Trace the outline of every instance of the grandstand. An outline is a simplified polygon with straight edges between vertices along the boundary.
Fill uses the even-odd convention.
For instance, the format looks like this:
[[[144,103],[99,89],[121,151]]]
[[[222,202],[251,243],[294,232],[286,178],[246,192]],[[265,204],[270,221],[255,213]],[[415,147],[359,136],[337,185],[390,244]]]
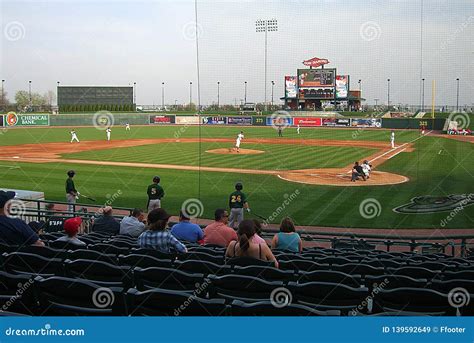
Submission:
[[[399,237],[347,237],[343,233],[337,237],[324,237],[320,233],[300,232],[306,243],[302,253],[273,250],[279,264],[279,269],[271,263],[245,257],[226,259],[224,247],[185,242],[188,249],[186,254],[168,253],[138,247],[136,238],[126,235],[110,235],[89,231],[89,222],[97,213],[98,206],[76,204],[78,213],[70,213],[60,210],[46,213],[43,209],[47,201],[37,200],[37,209],[31,207],[23,214],[26,221],[41,220],[62,216],[66,219],[78,214],[84,218],[84,233],[79,237],[87,246],[55,241],[65,233],[61,231],[43,233],[41,237],[46,247],[1,245],[0,298],[4,313],[40,316],[99,315],[128,316],[152,315],[167,316],[183,315],[188,316],[365,316],[406,315],[474,315],[473,306],[452,307],[449,292],[457,286],[466,289],[470,294],[474,294],[474,257],[466,245],[474,236],[445,237],[450,241],[444,245]],[[264,238],[272,238],[272,229],[261,233]],[[98,303],[97,293],[101,291],[104,303]],[[132,209],[120,208],[121,214],[127,215]],[[452,247],[447,255],[444,251],[444,247]],[[375,249],[382,244],[386,250]],[[66,203],[56,203],[58,209]],[[416,252],[421,246],[423,253]],[[331,247],[322,247],[328,242]]]

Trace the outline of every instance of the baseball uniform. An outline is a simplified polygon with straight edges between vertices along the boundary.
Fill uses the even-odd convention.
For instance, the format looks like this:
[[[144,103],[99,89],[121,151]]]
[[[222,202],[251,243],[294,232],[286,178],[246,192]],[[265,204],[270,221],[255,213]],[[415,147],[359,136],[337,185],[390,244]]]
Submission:
[[[71,144],[74,141],[79,142],[79,140],[75,131],[76,130],[72,130],[71,132],[70,130],[71,138]]]
[[[244,205],[247,201],[247,196],[242,192],[237,190],[230,194],[229,199],[230,214],[229,219],[229,227],[236,228],[244,218]]]
[[[148,198],[148,202],[147,209],[148,207],[148,212],[152,211],[153,209],[160,208],[161,206],[161,198],[164,197],[164,191],[162,187],[157,183],[152,183],[154,184],[149,185],[147,189]]]

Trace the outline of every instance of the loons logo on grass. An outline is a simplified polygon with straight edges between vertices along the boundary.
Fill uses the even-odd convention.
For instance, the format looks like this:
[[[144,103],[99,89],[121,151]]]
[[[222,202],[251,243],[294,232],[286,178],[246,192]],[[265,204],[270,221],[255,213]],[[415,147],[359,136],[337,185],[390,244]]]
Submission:
[[[14,112],[8,112],[5,116],[5,121],[8,126],[15,126],[18,122],[18,117],[16,113]]]
[[[408,214],[417,214],[446,212],[461,208],[474,204],[474,193],[469,194],[455,194],[447,196],[428,196],[428,195],[416,197],[411,199],[411,202],[400,206],[393,209],[394,212]]]

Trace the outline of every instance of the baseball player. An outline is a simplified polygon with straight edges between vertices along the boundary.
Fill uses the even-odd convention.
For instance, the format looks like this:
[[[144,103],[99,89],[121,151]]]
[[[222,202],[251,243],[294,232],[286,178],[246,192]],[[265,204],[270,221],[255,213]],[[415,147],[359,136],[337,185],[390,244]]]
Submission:
[[[299,136],[300,132],[300,126],[298,123],[297,128],[297,133]]]
[[[243,131],[241,131],[238,135],[236,140],[235,149],[238,151],[236,152],[240,152],[240,146],[241,142],[244,137]]]
[[[80,193],[75,189],[73,178],[75,175],[75,171],[70,169],[67,173],[68,177],[65,184],[66,194],[66,200],[68,204],[68,211],[70,212],[74,212],[74,205]]]
[[[279,125],[278,126],[278,135],[279,137],[283,137],[283,128],[281,124]]]
[[[107,141],[110,141],[111,135],[111,129],[109,126],[106,130]]]
[[[130,125],[128,122],[125,124],[125,129],[126,131],[130,131],[131,130]]]
[[[71,136],[71,140],[70,143],[74,143],[72,142],[75,141],[79,143],[80,142],[78,138],[75,130],[74,129],[70,131]]]
[[[229,201],[230,212],[229,221],[229,227],[236,229],[240,223],[244,218],[244,209],[250,212],[249,204],[248,204],[246,195],[242,191],[243,187],[242,183],[238,182],[235,186],[235,191],[229,195]]]
[[[391,130],[390,139],[391,147],[392,149],[395,148],[395,135],[394,130]]]
[[[371,168],[372,166],[370,165],[368,160],[364,160],[364,161],[362,165],[362,169],[367,179],[370,177]]]
[[[161,198],[164,197],[164,192],[163,188],[159,185],[160,181],[160,177],[158,176],[154,176],[153,179],[153,183],[147,187],[148,202],[147,207],[149,213],[153,210],[161,207]]]

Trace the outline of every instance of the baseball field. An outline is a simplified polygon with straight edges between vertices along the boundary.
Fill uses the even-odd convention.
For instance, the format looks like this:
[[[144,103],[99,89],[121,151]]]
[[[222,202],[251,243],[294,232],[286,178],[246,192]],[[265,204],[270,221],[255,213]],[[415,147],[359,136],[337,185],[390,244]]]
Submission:
[[[390,148],[390,131],[381,129],[302,128],[299,135],[294,127],[285,129],[281,138],[272,127],[158,126],[133,126],[129,132],[122,126],[114,126],[112,130],[112,139],[107,143],[105,132],[92,127],[76,127],[80,143],[70,143],[70,128],[59,127],[7,129],[0,136],[1,187],[42,191],[48,200],[64,201],[66,171],[73,168],[76,172],[75,183],[80,193],[96,198],[98,204],[113,200],[113,206],[144,208],[146,203],[146,188],[154,175],[159,175],[165,191],[162,206],[175,215],[187,199],[199,199],[202,204],[202,218],[211,218],[216,208],[227,207],[227,198],[237,181],[242,182],[252,210],[250,217],[258,215],[276,224],[283,216],[290,215],[298,225],[402,229],[472,228],[474,224],[474,206],[466,206],[452,216],[449,211],[411,214],[395,212],[395,208],[411,203],[412,199],[422,197],[435,203],[453,194],[474,194],[474,146],[471,141],[458,140],[430,133],[423,136],[416,130],[395,130],[395,149]],[[370,180],[349,181],[352,163],[369,159],[375,168]],[[245,131],[240,153],[230,151],[240,130]],[[83,197],[80,202],[91,203]]]

